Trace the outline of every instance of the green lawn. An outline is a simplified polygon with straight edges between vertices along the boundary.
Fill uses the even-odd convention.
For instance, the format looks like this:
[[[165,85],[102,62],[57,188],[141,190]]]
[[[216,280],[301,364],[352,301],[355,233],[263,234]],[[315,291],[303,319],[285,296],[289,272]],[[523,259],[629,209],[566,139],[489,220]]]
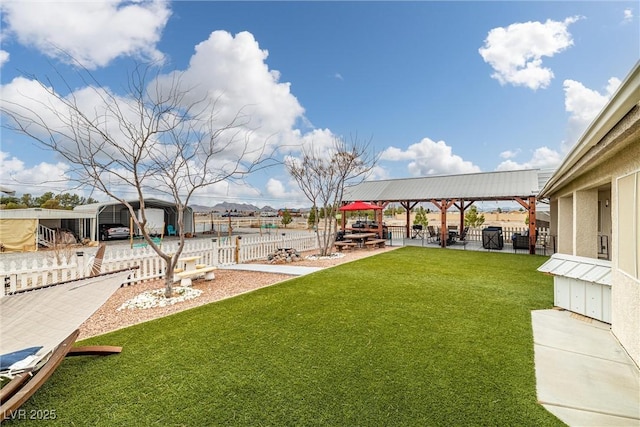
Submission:
[[[534,363],[530,310],[552,307],[552,279],[535,271],[546,257],[423,248],[402,248],[219,302],[88,340],[82,344],[111,344],[125,347],[121,355],[100,358],[88,357],[67,359],[39,392],[23,407],[26,411],[54,409],[58,418],[51,425],[101,426],[310,425],[324,426],[457,425],[563,425],[536,403]]]

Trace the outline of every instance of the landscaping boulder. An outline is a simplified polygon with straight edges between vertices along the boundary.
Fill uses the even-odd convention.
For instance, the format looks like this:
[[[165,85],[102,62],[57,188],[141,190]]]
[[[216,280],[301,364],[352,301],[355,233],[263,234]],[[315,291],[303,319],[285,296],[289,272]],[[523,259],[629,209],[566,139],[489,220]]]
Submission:
[[[295,249],[291,248],[278,248],[276,251],[268,255],[267,260],[272,264],[282,264],[294,262],[303,260],[301,256]]]

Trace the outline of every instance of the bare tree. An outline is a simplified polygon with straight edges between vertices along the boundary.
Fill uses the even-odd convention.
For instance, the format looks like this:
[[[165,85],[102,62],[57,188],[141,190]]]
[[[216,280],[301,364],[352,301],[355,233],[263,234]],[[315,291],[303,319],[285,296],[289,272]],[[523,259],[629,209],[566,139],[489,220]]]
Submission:
[[[316,215],[315,226],[318,242],[322,257],[330,254],[336,237],[337,225],[336,214],[342,202],[345,187],[362,182],[369,174],[377,162],[378,156],[371,152],[371,140],[362,143],[356,136],[347,141],[343,138],[335,137],[331,148],[327,150],[312,147],[304,148],[300,158],[290,157],[284,161],[288,171],[312,205],[325,212],[325,216]]]
[[[92,186],[126,206],[133,221],[145,240],[166,263],[165,295],[172,296],[173,273],[183,249],[185,239],[184,212],[194,194],[206,187],[224,181],[240,180],[253,170],[265,165],[270,156],[266,155],[267,143],[256,143],[250,124],[250,118],[241,111],[229,113],[207,94],[182,84],[180,72],[163,76],[150,65],[138,65],[129,75],[125,96],[119,96],[102,87],[86,69],[78,73],[87,88],[74,92],[64,78],[61,83],[70,94],[62,96],[50,82],[33,79],[38,85],[38,95],[23,95],[20,101],[3,100],[0,110],[8,119],[5,127],[28,136],[62,156],[71,165],[70,178],[83,185]],[[146,199],[158,194],[171,198],[177,207],[178,250],[169,254],[153,241],[147,230]],[[132,205],[131,199],[139,201],[139,217]],[[126,197],[125,192],[135,191],[135,197]]]

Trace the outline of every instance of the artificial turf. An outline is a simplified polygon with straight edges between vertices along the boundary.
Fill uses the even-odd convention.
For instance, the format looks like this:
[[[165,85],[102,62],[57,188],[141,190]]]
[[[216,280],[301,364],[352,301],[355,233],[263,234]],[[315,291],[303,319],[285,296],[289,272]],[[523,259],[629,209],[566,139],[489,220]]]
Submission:
[[[37,410],[55,410],[56,418],[50,425],[113,426],[299,425],[304,426],[563,425],[536,402],[535,379],[530,310],[552,307],[552,279],[535,271],[546,257],[408,247],[349,263],[220,302],[214,303],[81,342],[124,346],[118,356],[68,358],[46,384],[22,407],[27,414]],[[24,420],[24,425],[41,420]]]

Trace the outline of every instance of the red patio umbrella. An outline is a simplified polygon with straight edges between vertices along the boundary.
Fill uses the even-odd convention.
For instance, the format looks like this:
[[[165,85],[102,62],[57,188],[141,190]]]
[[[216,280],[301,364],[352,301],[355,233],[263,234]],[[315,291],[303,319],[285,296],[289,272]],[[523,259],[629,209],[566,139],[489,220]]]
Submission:
[[[375,205],[360,201],[355,201],[355,202],[345,205],[339,208],[340,211],[348,211],[369,210],[378,210],[382,209],[382,207],[377,205]]]
[[[355,201],[355,202],[345,205],[339,208],[340,211],[351,211],[372,210],[380,210],[384,209],[380,206],[360,201]],[[346,223],[346,216],[342,215],[342,228],[344,231]],[[380,234],[382,230],[382,224],[379,222],[378,227]]]

